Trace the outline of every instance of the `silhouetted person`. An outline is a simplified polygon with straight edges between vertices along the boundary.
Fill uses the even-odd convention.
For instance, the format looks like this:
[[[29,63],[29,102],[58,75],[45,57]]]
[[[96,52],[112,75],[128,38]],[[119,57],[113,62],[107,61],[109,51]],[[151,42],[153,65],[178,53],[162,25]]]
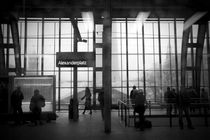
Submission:
[[[16,90],[13,91],[11,97],[11,104],[13,111],[13,115],[15,122],[15,124],[21,124],[22,121],[23,123],[23,116],[22,105],[22,101],[24,98],[23,94],[21,90],[21,88],[19,85],[16,89]]]
[[[201,90],[201,102],[204,103],[208,103],[208,91],[207,93],[203,87]]]
[[[172,109],[172,105],[174,97],[175,98],[170,88],[171,87],[167,87],[167,90],[164,94],[164,99],[166,103],[167,113],[167,115],[171,115]]]
[[[176,102],[177,100],[177,96],[178,96],[176,91],[173,87],[172,92],[172,101],[174,109],[174,113],[177,114],[177,106]]]
[[[4,82],[0,81],[0,113],[7,113],[8,111],[8,90],[7,86]]]
[[[165,93],[164,94],[164,99],[166,103],[166,114],[169,115],[170,115],[172,109],[172,105],[171,107],[169,100],[169,97],[171,93],[171,91],[170,87],[167,87],[167,89]]]
[[[91,103],[91,93],[89,88],[87,87],[86,87],[85,91],[85,95],[81,98],[82,101],[85,97],[86,101],[85,99],[85,107],[83,113],[84,115],[86,110],[90,110],[90,114],[92,114]]]
[[[98,100],[100,104],[100,106],[102,118],[104,121],[104,90],[102,87],[101,92],[99,92],[98,96]]]
[[[195,89],[194,89],[191,85],[188,89],[189,94],[191,99],[191,103],[197,104],[199,102],[199,98],[200,98],[198,94]],[[190,107],[190,111],[193,112],[195,112],[195,106],[191,105]]]
[[[41,108],[45,106],[45,98],[38,92],[40,91],[36,89],[35,91],[34,89],[34,94],[31,99],[30,104],[30,110],[32,111],[33,117],[33,121],[36,126],[37,124],[38,122],[41,126],[42,123],[41,118],[41,114],[42,110]]]
[[[180,129],[183,129],[184,125],[183,127],[183,113],[184,111],[185,115],[187,121],[187,125],[189,129],[194,129],[194,126],[193,128],[190,116],[189,111],[191,101],[190,97],[191,99],[190,94],[190,89],[184,88],[182,88],[181,91],[182,92],[179,94],[178,98],[177,102],[178,100],[179,114],[179,123]]]
[[[138,113],[139,113],[139,120],[140,130],[143,131],[144,129],[144,123],[145,119],[144,117],[145,109],[145,105],[146,101],[145,100],[145,96],[143,92],[143,90],[139,89],[135,95],[135,104],[134,111]]]
[[[133,108],[135,103],[135,98],[137,91],[136,86],[134,84],[133,88],[130,93],[130,97]]]
[[[134,92],[136,90],[137,90],[135,85],[134,84],[133,88],[130,93],[130,98],[133,99],[134,99],[134,95],[135,97]]]

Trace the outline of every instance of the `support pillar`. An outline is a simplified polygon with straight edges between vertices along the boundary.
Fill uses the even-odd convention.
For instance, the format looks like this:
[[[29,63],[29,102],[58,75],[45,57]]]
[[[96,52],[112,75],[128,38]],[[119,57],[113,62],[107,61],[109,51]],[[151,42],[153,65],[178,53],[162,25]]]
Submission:
[[[12,20],[11,25],[11,29],[13,41],[14,47],[15,45],[14,49],[15,59],[16,70],[16,74],[17,76],[21,76],[22,71],[21,68],[21,60],[20,49],[19,36],[18,29],[18,25],[16,20]]]
[[[111,84],[111,38],[112,40],[111,33],[111,0],[106,0],[105,3],[105,8],[103,25],[104,25],[103,33],[103,40],[104,44],[103,49],[103,77],[104,95],[104,123],[105,133],[110,133],[111,131],[111,99],[112,95]]]

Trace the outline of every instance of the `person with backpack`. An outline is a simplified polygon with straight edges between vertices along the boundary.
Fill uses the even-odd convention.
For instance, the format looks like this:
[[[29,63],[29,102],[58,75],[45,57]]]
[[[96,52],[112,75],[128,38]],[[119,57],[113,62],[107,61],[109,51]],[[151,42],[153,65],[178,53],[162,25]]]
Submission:
[[[144,130],[145,125],[144,127],[145,118],[144,116],[145,110],[145,106],[146,102],[145,100],[145,96],[142,89],[140,89],[136,92],[134,102],[135,103],[134,108],[134,112],[139,113],[139,126],[141,131],[145,131]]]
[[[40,93],[38,89],[36,89],[35,91],[34,89],[34,94],[31,99],[30,104],[30,110],[32,111],[33,117],[33,121],[36,126],[39,121],[40,126],[41,124],[42,126],[41,115],[42,111],[42,107],[46,106],[45,105],[45,99]]]

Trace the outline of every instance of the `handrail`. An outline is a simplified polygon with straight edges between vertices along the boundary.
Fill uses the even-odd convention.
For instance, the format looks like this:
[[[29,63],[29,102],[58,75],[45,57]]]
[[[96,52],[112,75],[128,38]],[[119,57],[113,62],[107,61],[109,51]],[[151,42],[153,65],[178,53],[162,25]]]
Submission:
[[[121,121],[124,121],[125,125],[126,126],[130,125],[130,110],[134,110],[133,109],[134,104],[133,104],[131,99],[126,99],[128,100],[118,100],[119,111],[118,112],[118,116],[121,116]],[[152,113],[152,109],[156,109],[156,107],[161,108],[166,108],[170,106],[178,107],[177,104],[177,102],[169,102],[169,103],[165,101],[159,100],[153,101],[155,100],[147,100],[147,108],[149,111],[149,116],[153,116]],[[210,108],[210,100],[203,99],[199,98],[191,98],[190,105],[194,105],[192,106],[198,105],[199,108],[203,108],[204,109],[204,113],[205,125],[208,126],[208,110],[206,110],[209,106]],[[178,117],[178,115],[175,115],[175,116],[171,114],[168,115],[166,114],[167,117],[169,117],[169,123],[171,128],[172,126],[172,117]],[[178,108],[177,109],[178,111]]]

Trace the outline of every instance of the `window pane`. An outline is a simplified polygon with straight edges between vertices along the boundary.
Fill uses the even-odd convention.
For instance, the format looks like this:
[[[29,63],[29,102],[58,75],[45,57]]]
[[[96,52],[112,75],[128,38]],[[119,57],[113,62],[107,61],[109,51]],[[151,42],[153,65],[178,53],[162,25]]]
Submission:
[[[52,39],[45,39],[44,42],[44,53],[47,54],[55,54],[55,45],[56,45],[54,41],[56,40]]]
[[[155,78],[154,80],[155,76],[154,78],[155,74],[154,76],[154,71],[146,71],[146,86],[154,86],[155,84]]]
[[[154,59],[153,55],[145,55],[145,69],[148,70],[154,70]]]
[[[66,72],[62,71],[61,74],[61,84],[60,82],[61,87],[69,87],[71,84],[71,78],[70,80],[71,76],[71,73],[70,72]]]
[[[54,70],[55,66],[55,56],[53,55],[44,55],[44,70]]]
[[[72,52],[73,50],[73,45],[72,47],[73,43],[72,44],[73,40],[69,39],[61,39],[61,52]]]
[[[135,39],[129,39],[128,42],[128,53],[131,54],[132,53],[133,54],[137,54],[137,40]]]
[[[102,59],[102,55],[96,55],[96,67],[102,67],[103,65],[103,64],[102,61],[103,63]]]
[[[154,49],[153,48],[153,40],[151,39],[145,39],[145,46],[144,50],[145,48],[145,53],[151,53],[149,54],[153,53]]]
[[[51,23],[45,22],[44,25],[44,35],[45,39],[54,38],[55,32],[55,31],[54,28],[55,30],[54,23]]]
[[[96,87],[102,87],[102,78],[103,80],[102,76],[102,72],[96,72]]]
[[[122,82],[121,75],[121,71],[112,71],[112,86],[115,87],[120,87],[121,85],[121,80]]]
[[[121,88],[112,88],[112,104],[118,105],[116,104],[118,104],[118,100],[122,98],[123,95],[121,94],[123,94]]]
[[[128,57],[129,63],[128,61],[129,66],[129,70],[137,70],[137,55],[129,55]]]
[[[130,86],[134,85],[138,85],[138,71],[129,71],[129,85],[132,85]]]
[[[121,53],[121,46],[122,44],[120,39],[112,39],[112,53],[119,53],[117,54]]]
[[[41,39],[36,40],[38,39],[27,39],[27,54],[41,54]]]
[[[112,55],[112,70],[121,70],[121,55]]]
[[[27,58],[27,62],[26,67],[27,65],[27,70],[30,70],[28,71],[32,70],[36,71],[37,70],[41,70],[41,56],[33,55],[28,55]]]

